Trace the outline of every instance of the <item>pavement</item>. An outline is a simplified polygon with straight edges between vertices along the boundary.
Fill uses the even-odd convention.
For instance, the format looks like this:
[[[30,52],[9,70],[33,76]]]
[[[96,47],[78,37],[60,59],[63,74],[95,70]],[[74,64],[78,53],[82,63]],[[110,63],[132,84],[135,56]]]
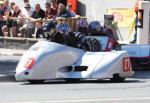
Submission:
[[[5,79],[2,81],[5,81],[6,78],[9,79],[13,77],[14,79],[16,65],[17,65],[20,59],[20,58],[26,50],[21,50],[13,49],[7,48],[9,49],[4,48],[0,48],[0,82],[2,78],[3,79]]]
[[[12,49],[0,48],[0,55],[3,56],[22,56],[23,54],[26,50],[24,50]]]

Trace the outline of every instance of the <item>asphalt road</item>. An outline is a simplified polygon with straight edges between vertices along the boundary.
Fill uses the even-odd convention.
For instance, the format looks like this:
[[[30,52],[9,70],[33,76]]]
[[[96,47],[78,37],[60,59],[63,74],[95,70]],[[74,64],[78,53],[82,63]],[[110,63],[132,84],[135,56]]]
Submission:
[[[42,84],[38,84],[34,85],[27,82],[16,82],[14,76],[12,76],[12,71],[14,71],[14,69],[20,57],[14,56],[10,56],[8,57],[4,56],[0,56],[0,103],[150,103],[150,71],[137,71],[132,78],[128,78],[124,83],[113,83],[108,80],[82,80],[78,83],[66,83],[65,81],[61,80],[49,80]]]

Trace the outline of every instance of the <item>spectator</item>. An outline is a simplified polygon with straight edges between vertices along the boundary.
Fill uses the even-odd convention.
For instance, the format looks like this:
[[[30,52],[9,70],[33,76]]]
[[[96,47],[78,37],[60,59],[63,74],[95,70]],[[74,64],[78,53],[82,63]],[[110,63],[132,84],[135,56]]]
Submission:
[[[3,36],[2,29],[2,28],[4,24],[3,15],[4,17],[3,7],[3,3],[4,5],[3,1],[0,1],[0,36]]]
[[[3,3],[4,2],[0,1],[0,19],[3,20],[4,13],[3,10]]]
[[[15,2],[11,2],[10,5],[12,15],[14,12],[13,7],[15,4]]]
[[[14,19],[13,24],[12,30],[15,38],[16,36],[17,38],[17,26],[18,28],[17,18],[21,15],[21,11],[19,7],[20,6],[14,5],[13,7],[14,13],[13,13],[11,18]]]
[[[6,14],[5,15],[7,15],[7,13],[9,14],[8,12],[10,12],[11,11],[11,7],[9,6],[9,0],[4,0],[3,9],[4,9],[4,11]],[[7,12],[7,11],[9,11]],[[10,14],[11,15],[11,14]]]
[[[52,18],[56,18],[57,13],[58,9],[56,0],[52,0],[51,3],[51,15],[54,17]]]
[[[41,10],[40,4],[36,4],[35,7],[35,11],[33,13],[32,17],[35,19],[39,19],[40,17],[40,20],[44,18],[45,16],[45,12],[42,8]]]
[[[2,5],[0,3],[0,21],[3,20],[3,16]]]
[[[76,15],[76,14],[72,9],[72,4],[69,3],[67,6],[67,11],[70,13],[71,17],[75,17]]]
[[[26,11],[22,11],[22,15],[18,18],[23,19],[25,20],[24,24],[19,30],[22,36],[26,37],[31,38],[33,33],[34,33],[34,29],[35,27],[34,23],[30,20],[33,14],[33,12],[29,3],[26,3],[24,6],[24,7]],[[24,34],[25,31],[25,36]]]
[[[12,15],[11,12],[11,7],[9,5],[9,0],[4,0],[3,8],[4,16],[7,17]]]
[[[9,29],[12,29],[12,35],[13,37],[17,37],[17,18],[21,11],[20,10],[18,6],[16,5],[14,5],[13,8],[14,11],[10,18],[9,23],[9,25],[7,25],[3,26],[3,32],[4,36],[8,36]]]
[[[6,26],[5,24],[2,28],[3,35],[6,37],[10,36],[15,37],[16,37],[16,30],[13,28],[14,24],[14,20],[11,19],[12,14],[14,13],[13,9],[13,5],[15,5],[15,3],[14,2],[10,3],[10,7],[9,5],[9,1],[7,0],[3,3],[5,3],[4,11],[5,15],[5,19],[8,20],[6,22]],[[11,27],[12,29],[12,35],[9,34],[11,34],[9,30],[10,30]]]
[[[37,38],[41,37],[38,35],[42,33],[42,28],[43,22],[42,22],[45,17],[45,12],[42,8],[41,10],[40,4],[36,4],[35,7],[35,11],[34,11],[32,16],[31,21],[35,22],[35,25],[37,29],[36,34],[36,38]]]
[[[18,5],[15,5],[13,6],[14,14],[12,14],[12,17],[17,17],[21,15],[21,11]]]
[[[70,13],[66,10],[66,8],[64,4],[60,3],[58,6],[58,12],[57,17],[60,17],[67,18],[71,17]]]
[[[24,4],[29,3],[29,0],[23,0]]]
[[[55,1],[51,1],[51,3],[46,3],[45,6],[46,10],[45,15],[46,19],[55,19],[57,14],[57,3]]]
[[[3,11],[4,15],[4,19],[6,19],[5,24],[2,28],[3,35],[6,37],[11,36],[13,35],[10,35],[9,28],[13,27],[12,26],[13,21],[10,19],[12,14],[11,11],[11,9],[9,5],[9,0],[4,0]]]
[[[66,0],[56,0],[56,1],[59,6],[60,3],[65,5],[66,7],[67,3]]]
[[[22,13],[24,13],[28,14],[27,10],[23,7],[21,10]],[[29,4],[29,0],[23,0],[24,4],[24,5]],[[30,4],[30,11],[32,11],[32,14],[34,10],[32,6]]]
[[[51,19],[52,18],[51,11],[51,4],[47,2],[46,4],[45,2],[45,9],[46,7],[45,16],[46,21],[47,19]]]

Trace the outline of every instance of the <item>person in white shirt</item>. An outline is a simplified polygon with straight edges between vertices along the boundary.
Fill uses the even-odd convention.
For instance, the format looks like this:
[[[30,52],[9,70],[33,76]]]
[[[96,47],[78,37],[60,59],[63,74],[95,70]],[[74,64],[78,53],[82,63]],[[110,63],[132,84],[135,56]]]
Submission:
[[[22,11],[22,15],[21,15],[20,19],[24,19],[24,23],[22,27],[19,29],[20,33],[25,36],[25,37],[31,38],[32,37],[32,33],[34,33],[35,24],[29,19],[32,17],[34,11],[32,10],[30,4],[28,3],[27,2],[24,6],[25,10]],[[26,33],[25,35],[24,34],[24,30]],[[27,33],[28,32],[30,33]]]
[[[23,0],[24,4],[24,5],[29,4],[31,4],[29,2],[29,0]],[[27,13],[27,11],[24,6],[21,10],[23,13]],[[34,9],[31,5],[30,5],[30,12],[32,10],[33,13]]]

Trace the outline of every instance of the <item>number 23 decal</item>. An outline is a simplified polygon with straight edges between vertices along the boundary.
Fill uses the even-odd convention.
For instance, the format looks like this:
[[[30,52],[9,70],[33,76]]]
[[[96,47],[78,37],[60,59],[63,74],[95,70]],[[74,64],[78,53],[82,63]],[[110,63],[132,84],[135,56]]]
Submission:
[[[123,71],[126,72],[130,71],[130,61],[129,57],[124,57],[123,60],[122,65],[123,63]]]

